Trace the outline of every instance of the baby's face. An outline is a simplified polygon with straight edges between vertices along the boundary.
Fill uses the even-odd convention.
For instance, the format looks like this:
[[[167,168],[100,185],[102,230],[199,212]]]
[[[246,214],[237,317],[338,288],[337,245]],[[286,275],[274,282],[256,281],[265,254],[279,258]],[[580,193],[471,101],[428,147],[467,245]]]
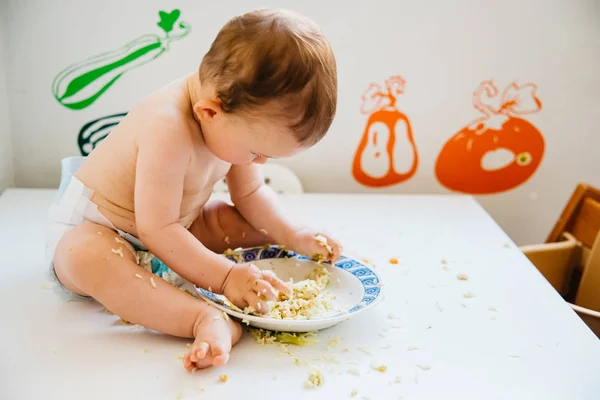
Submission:
[[[292,156],[306,149],[298,143],[290,129],[283,123],[261,118],[244,118],[240,116],[222,114],[222,118],[214,118],[209,125],[203,128],[206,142],[211,151],[219,158],[232,164],[248,164],[252,163],[263,164],[270,158],[283,158]]]

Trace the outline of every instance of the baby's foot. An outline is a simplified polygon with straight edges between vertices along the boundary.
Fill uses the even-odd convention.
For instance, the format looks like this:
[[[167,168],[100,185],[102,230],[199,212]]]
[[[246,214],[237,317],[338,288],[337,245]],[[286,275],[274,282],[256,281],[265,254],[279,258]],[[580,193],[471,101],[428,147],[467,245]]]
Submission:
[[[191,371],[197,368],[206,368],[212,366],[222,366],[228,361],[230,351],[233,345],[239,341],[241,334],[241,328],[239,324],[215,308],[209,307],[204,317],[195,329],[195,340],[189,351],[185,356],[183,360],[184,366],[186,370]]]

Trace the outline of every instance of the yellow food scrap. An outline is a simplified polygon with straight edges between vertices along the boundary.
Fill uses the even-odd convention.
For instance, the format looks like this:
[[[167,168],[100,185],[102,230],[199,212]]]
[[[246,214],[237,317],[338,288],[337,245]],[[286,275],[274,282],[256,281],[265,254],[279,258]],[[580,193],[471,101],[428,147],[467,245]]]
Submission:
[[[398,264],[398,260],[395,258],[391,258],[389,261],[389,263],[393,265],[397,265]]]
[[[150,282],[152,286],[152,287],[156,289],[157,287],[156,283],[155,282],[153,277],[150,278]]]
[[[300,360],[297,358],[295,358],[295,362],[294,360],[296,366],[299,366],[300,364]]]
[[[322,247],[326,248],[329,254],[333,253],[333,249],[332,248],[328,243],[328,242],[327,238],[322,235],[318,234],[320,235],[316,235],[315,238],[319,243]]]
[[[355,389],[353,389],[350,396],[353,397],[355,397],[358,393],[359,392]]]
[[[462,281],[466,281],[468,280],[468,276],[466,274],[462,273],[461,273],[457,275],[457,279]]]
[[[377,366],[373,366],[373,370],[374,369],[382,373],[386,372],[388,367],[385,365],[381,365]]]
[[[219,376],[219,380],[223,383],[227,382],[228,380],[228,376],[227,374],[223,374]]]
[[[143,278],[141,274],[137,273],[135,275],[136,278],[141,279]]]
[[[102,232],[97,232],[97,235],[102,236],[103,235]]]
[[[146,354],[150,351],[146,348],[143,348],[142,350],[142,354]]]
[[[307,380],[305,382],[305,387],[310,388],[315,388],[321,386],[324,382],[324,377],[321,371],[317,369],[314,369],[309,375]]]
[[[328,343],[328,347],[326,348],[331,349],[336,347],[340,344],[341,338],[340,336],[336,336],[331,338]]]
[[[122,249],[118,248],[120,249],[111,249],[112,253],[117,254],[122,258],[124,257],[122,250]]]
[[[313,344],[317,344],[319,340],[313,339],[317,332],[308,332],[304,333],[300,332],[277,332],[254,328],[248,328],[255,341],[260,344],[272,344],[276,343],[285,344],[290,344],[298,346],[303,346]]]
[[[493,312],[497,312],[497,310],[495,306],[490,306],[489,305],[488,310]]]
[[[347,353],[345,352],[349,352],[349,349],[346,347],[345,346],[342,350],[342,352]]]
[[[473,293],[469,292],[466,293],[462,295],[464,296],[462,297],[467,298],[472,298],[474,297]]]
[[[125,242],[122,240],[115,236],[114,238],[116,242],[121,244],[125,245]]]
[[[183,399],[184,396],[183,393],[180,392],[177,396],[177,400]]]

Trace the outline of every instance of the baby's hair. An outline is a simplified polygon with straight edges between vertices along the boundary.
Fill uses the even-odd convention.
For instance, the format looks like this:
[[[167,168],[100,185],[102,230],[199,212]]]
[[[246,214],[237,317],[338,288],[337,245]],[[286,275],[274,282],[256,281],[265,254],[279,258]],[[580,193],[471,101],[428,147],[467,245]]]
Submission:
[[[290,11],[261,9],[233,18],[221,29],[201,63],[199,70],[200,82],[212,86],[224,112],[259,115],[256,111],[287,121],[299,143],[310,146],[320,141],[329,129],[335,115],[337,99],[337,77],[335,57],[330,45],[319,28],[312,20]]]

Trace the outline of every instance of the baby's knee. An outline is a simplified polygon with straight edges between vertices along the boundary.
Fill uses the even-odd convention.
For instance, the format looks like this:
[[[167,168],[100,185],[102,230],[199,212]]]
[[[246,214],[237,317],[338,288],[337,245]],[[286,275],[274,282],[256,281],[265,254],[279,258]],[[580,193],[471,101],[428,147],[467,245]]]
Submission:
[[[84,280],[85,275],[89,274],[90,270],[95,269],[103,262],[105,263],[115,256],[135,260],[133,246],[120,238],[115,232],[108,228],[90,223],[86,223],[77,226],[65,233],[58,243],[54,255],[54,269],[59,280],[69,289],[74,291],[72,286],[81,286],[76,283]]]
[[[205,223],[208,228],[214,231],[215,229],[222,230],[228,225],[237,220],[242,219],[241,215],[235,206],[230,205],[223,201],[217,200],[206,205],[203,210],[203,218]]]

